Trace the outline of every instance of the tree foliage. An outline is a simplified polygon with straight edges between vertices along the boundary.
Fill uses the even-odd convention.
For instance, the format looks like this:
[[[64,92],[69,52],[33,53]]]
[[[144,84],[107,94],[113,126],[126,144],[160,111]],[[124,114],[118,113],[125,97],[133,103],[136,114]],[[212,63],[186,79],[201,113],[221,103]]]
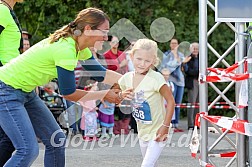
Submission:
[[[184,41],[193,42],[198,41],[199,27],[198,1],[192,0],[181,1],[177,0],[146,0],[144,1],[134,0],[62,0],[27,0],[23,3],[17,4],[14,9],[15,10],[23,28],[27,29],[33,36],[32,42],[35,43],[42,39],[47,37],[51,33],[73,20],[78,12],[79,11],[87,7],[97,7],[109,14],[111,26],[116,23],[119,19],[126,18],[130,20],[145,36],[152,39],[150,32],[150,25],[156,18],[165,17],[171,20],[175,26],[176,31],[175,35],[181,42]],[[234,40],[234,34],[226,25],[221,25],[215,33],[209,36],[210,43],[216,50],[222,54],[231,44]],[[214,15],[212,11],[208,9],[208,13],[209,27],[215,24],[214,19]],[[209,66],[211,66],[217,59],[210,51],[209,54]],[[166,43],[159,43],[159,48],[163,51],[169,49],[169,45],[167,41]],[[234,64],[234,54],[233,51],[227,59],[230,64]],[[210,89],[209,97],[216,97],[216,93]],[[220,89],[226,88],[226,85],[221,85]],[[124,42],[122,46],[125,47],[127,42]],[[234,97],[233,92],[231,96]],[[219,67],[224,67],[220,65]],[[210,101],[214,99],[209,99]]]

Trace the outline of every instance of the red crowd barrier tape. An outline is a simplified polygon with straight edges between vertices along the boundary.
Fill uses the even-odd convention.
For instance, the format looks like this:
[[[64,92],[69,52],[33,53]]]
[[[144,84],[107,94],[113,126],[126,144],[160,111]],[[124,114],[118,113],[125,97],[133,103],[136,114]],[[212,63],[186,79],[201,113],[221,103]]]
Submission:
[[[192,105],[198,105],[201,103],[181,103],[176,105],[189,105],[187,106]],[[220,102],[216,102],[213,104],[218,104],[218,105],[222,104],[223,105],[228,104],[226,105],[230,104],[224,101]],[[211,104],[213,102],[208,102],[208,104]],[[234,102],[230,102],[234,104],[236,103]]]
[[[245,126],[244,126],[247,121],[241,120],[234,120],[230,118],[226,117],[216,116],[203,116],[204,119],[208,120],[208,121],[217,125],[223,128],[227,128],[226,129],[234,131],[234,132],[246,135],[250,135],[245,133]]]
[[[191,151],[191,156],[195,158],[196,158],[197,153],[199,148],[199,136],[197,131],[197,127],[195,125],[194,130],[192,136],[191,141],[189,145],[189,147]]]
[[[198,108],[201,106],[197,105],[177,105],[174,107],[181,108]],[[217,106],[212,106],[212,108],[217,109],[232,109],[232,107],[231,106],[223,105],[215,105]]]
[[[241,61],[237,63],[236,63],[229,67],[225,69],[221,68],[208,68],[206,69],[210,72],[208,76],[203,75],[201,74],[199,78],[200,82],[222,82],[239,81],[244,80],[249,78],[250,75],[247,72],[247,66],[246,68],[247,63],[246,58]],[[237,74],[233,72],[235,69],[239,67],[243,62],[244,64],[245,68],[244,74]]]
[[[195,125],[199,126],[201,124],[197,121],[199,121],[199,117],[201,117],[212,123],[217,125],[222,128],[233,131],[233,132],[249,136],[252,136],[252,123],[248,123],[248,121],[244,120],[237,119],[233,119],[228,117],[218,116],[211,116],[207,115],[207,117],[204,113],[200,113],[196,115]]]
[[[206,76],[206,79],[202,81],[207,82],[224,82],[237,81],[241,81],[249,78],[249,74],[232,74],[234,75],[228,74],[224,74],[226,75],[220,75],[210,76]]]
[[[205,167],[216,167],[213,165],[203,161],[200,159],[199,160],[200,166]]]
[[[217,157],[228,158],[233,157],[237,154],[236,153],[234,150],[233,152],[229,152],[217,154],[207,154],[211,157]]]
[[[232,72],[247,60],[246,59],[245,57],[244,59],[240,61],[225,69],[221,68],[208,68],[208,70],[217,74],[224,75],[222,74],[227,74]],[[245,73],[248,71],[244,71]]]

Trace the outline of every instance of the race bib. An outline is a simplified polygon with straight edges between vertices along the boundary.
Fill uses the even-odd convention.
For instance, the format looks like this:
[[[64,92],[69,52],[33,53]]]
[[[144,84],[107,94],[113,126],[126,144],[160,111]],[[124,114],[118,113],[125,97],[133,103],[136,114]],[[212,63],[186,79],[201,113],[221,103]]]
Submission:
[[[133,107],[133,116],[136,120],[137,121],[143,124],[152,124],[152,120],[151,115],[150,107],[147,101],[144,101],[140,107]]]

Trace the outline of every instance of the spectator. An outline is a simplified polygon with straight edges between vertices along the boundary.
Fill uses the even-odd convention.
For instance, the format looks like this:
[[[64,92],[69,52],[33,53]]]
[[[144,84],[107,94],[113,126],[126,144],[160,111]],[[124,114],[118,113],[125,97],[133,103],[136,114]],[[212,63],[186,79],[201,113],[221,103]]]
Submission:
[[[190,57],[191,57],[190,61],[186,63],[183,65],[185,76],[185,88],[189,89],[188,90],[188,102],[193,104],[199,102],[199,84],[198,80],[199,72],[199,44],[195,42],[196,43],[192,43],[190,47],[191,51],[191,53]],[[200,111],[196,108],[188,108],[187,112],[188,124],[188,129],[193,129],[194,127],[195,118],[196,114]]]
[[[29,32],[23,29],[22,32],[22,37],[23,39],[27,39],[30,40],[32,36]]]
[[[114,125],[114,118],[115,104],[113,103],[111,103],[103,99],[102,98],[101,103],[99,106],[99,110],[98,117],[101,128],[101,137],[113,137],[114,135],[113,131]],[[101,90],[107,89],[108,87],[108,85],[102,84],[101,86],[100,84]],[[107,131],[108,129],[108,133],[107,135]]]
[[[22,49],[21,26],[18,20],[14,11],[13,10],[14,5],[18,2],[22,2],[22,0],[1,0],[0,3],[0,66],[2,66],[9,62],[12,59],[16,57],[20,54],[19,49],[19,48]],[[4,132],[0,125],[0,166],[3,166],[8,160],[12,155],[12,154],[15,150],[15,149],[12,143],[9,138]]]
[[[167,68],[171,73],[168,80],[172,82],[174,86],[174,90],[173,94],[175,101],[176,104],[181,104],[184,92],[184,84],[185,86],[184,76],[181,70],[181,67],[182,63],[187,63],[185,62],[189,61],[187,56],[185,59],[184,55],[177,50],[179,45],[178,44],[178,39],[174,38],[172,38],[170,42],[170,49],[172,50],[169,50],[164,53],[162,62],[161,67],[161,71],[163,68]],[[180,109],[179,107],[175,107],[175,120],[172,121],[172,125],[174,129],[174,132],[183,132],[183,130],[178,127],[180,115]]]
[[[14,5],[18,2],[22,2],[22,0],[4,0],[6,1],[1,0],[0,3],[0,9],[1,7],[0,14],[0,36],[1,34],[0,46],[6,46],[4,47],[0,47],[0,64],[3,65],[10,61],[13,58],[17,57],[20,53],[18,49],[16,49],[22,47],[21,28],[20,24],[13,10]]]
[[[23,38],[23,43],[22,54],[24,52],[30,48],[30,41],[27,39]]]
[[[21,49],[20,47],[20,52],[22,53],[29,49],[30,47],[30,40],[32,36],[32,35],[27,32],[26,30],[22,30],[22,39],[23,43],[21,44],[23,44]]]
[[[105,59],[107,63],[107,68],[114,71],[118,72],[122,74],[124,74],[129,71],[128,70],[126,56],[123,52],[118,49],[119,45],[119,41],[117,37],[113,36],[110,43],[111,49],[105,53],[104,54]]]
[[[98,109],[96,106],[96,100],[92,100],[84,102],[79,102],[83,109],[81,120],[81,124],[80,127],[83,131],[83,137],[84,141],[96,141],[99,139],[96,137],[97,133],[97,119],[98,115],[96,111]],[[84,89],[84,90],[89,91],[97,91],[98,89],[97,85],[98,83],[92,80],[89,80],[86,82],[87,84]]]

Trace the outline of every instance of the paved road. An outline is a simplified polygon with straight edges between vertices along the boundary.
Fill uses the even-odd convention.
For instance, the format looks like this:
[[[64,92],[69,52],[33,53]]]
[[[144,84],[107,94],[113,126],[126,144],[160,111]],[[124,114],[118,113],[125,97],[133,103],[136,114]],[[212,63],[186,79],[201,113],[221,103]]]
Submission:
[[[137,142],[137,136],[133,134],[126,136],[119,136],[114,139],[108,140],[101,140],[97,142],[92,143],[81,140],[80,136],[76,136],[68,138],[66,152],[66,167],[77,167],[81,166],[96,167],[140,167],[142,159],[139,146]],[[158,161],[158,167],[192,167],[199,166],[198,158],[196,159],[191,158],[190,151],[188,146],[190,139],[191,133],[187,130],[184,132],[176,133],[172,133],[171,139],[168,144],[163,151]],[[39,156],[32,166],[33,167],[43,167],[43,162],[44,146],[40,143],[40,152]],[[221,141],[217,146],[216,150],[221,152],[226,151],[230,151],[231,147],[229,143],[225,141]],[[212,158],[216,165],[221,167],[226,165],[230,159]],[[209,134],[209,144],[213,143],[218,136],[218,134]],[[186,130],[186,120],[181,120],[181,128]],[[230,137],[233,141],[235,139],[235,135],[231,135]],[[232,167],[236,167],[236,162],[232,163]]]

